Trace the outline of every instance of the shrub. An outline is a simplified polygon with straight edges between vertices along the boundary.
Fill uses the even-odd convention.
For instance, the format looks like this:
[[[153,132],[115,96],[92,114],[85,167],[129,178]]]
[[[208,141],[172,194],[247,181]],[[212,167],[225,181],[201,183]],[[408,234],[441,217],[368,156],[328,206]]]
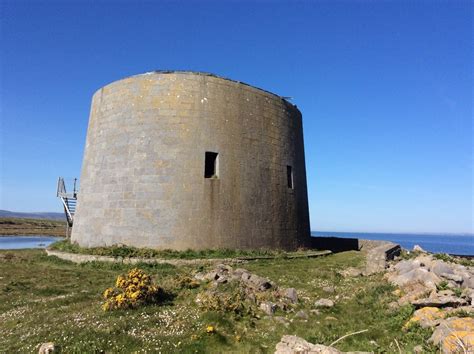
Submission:
[[[116,280],[115,287],[111,287],[106,289],[103,294],[105,301],[102,306],[103,310],[106,311],[117,309],[135,308],[141,305],[150,304],[159,301],[161,296],[163,293],[162,289],[153,284],[151,277],[142,270],[137,268],[134,268],[124,275],[119,275]]]

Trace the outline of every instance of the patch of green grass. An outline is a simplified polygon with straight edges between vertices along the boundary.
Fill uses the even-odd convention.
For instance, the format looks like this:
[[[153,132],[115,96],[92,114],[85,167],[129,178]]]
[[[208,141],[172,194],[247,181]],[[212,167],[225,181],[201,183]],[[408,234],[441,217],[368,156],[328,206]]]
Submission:
[[[239,266],[252,272],[269,278],[281,287],[296,287],[300,301],[288,313],[278,310],[274,318],[261,312],[236,314],[223,311],[208,310],[197,305],[195,297],[211,288],[206,283],[190,287],[187,279],[196,272],[211,269],[205,266],[174,266],[166,264],[138,265],[152,276],[155,283],[173,295],[163,304],[145,306],[137,309],[106,312],[101,310],[103,290],[113,285],[116,277],[137,265],[93,262],[80,265],[47,256],[42,250],[0,251],[0,347],[7,352],[35,352],[41,343],[51,341],[61,346],[64,352],[217,352],[273,352],[276,344],[285,333],[298,335],[314,343],[329,344],[346,334],[366,329],[364,333],[348,337],[336,344],[337,349],[348,351],[398,352],[397,342],[403,352],[410,352],[415,345],[426,343],[429,332],[416,327],[405,333],[401,329],[414,311],[410,305],[395,312],[387,306],[394,299],[393,288],[380,276],[345,278],[337,273],[347,267],[363,266],[364,258],[360,252],[346,252],[319,258],[257,260]],[[315,300],[323,297],[335,300],[335,306],[312,314]],[[308,320],[295,317],[295,313],[302,310],[308,314]],[[232,293],[236,287],[222,284],[224,292]],[[216,333],[206,333],[206,326],[214,326]],[[324,292],[323,287],[334,286],[335,292]],[[276,316],[283,317],[288,324],[275,320]],[[432,349],[426,346],[427,353]]]
[[[195,250],[176,251],[174,250],[158,250],[147,248],[139,248],[130,246],[118,245],[107,247],[102,247],[84,248],[75,243],[73,243],[68,240],[61,240],[49,246],[50,249],[69,253],[82,254],[127,258],[131,257],[150,258],[173,259],[213,259],[240,258],[277,257],[285,258],[314,253],[314,251],[308,252],[303,251],[297,252],[288,252],[269,250],[241,250],[219,249]]]

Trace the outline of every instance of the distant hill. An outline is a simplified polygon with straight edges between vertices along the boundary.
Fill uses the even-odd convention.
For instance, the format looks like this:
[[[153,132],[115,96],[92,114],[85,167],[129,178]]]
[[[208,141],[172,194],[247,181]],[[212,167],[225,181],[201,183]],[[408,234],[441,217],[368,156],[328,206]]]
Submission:
[[[64,213],[50,212],[15,212],[4,210],[0,210],[0,217],[23,218],[43,219],[54,220],[64,220],[65,218]]]

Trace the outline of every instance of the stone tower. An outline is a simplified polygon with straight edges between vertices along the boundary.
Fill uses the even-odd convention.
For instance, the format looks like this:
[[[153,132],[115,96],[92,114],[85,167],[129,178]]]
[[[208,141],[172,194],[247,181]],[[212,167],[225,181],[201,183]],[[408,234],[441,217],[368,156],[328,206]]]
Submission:
[[[308,244],[310,234],[302,123],[301,113],[295,106],[279,96],[246,84],[204,73],[171,71],[159,71],[134,76],[112,83],[98,90],[93,97],[81,177],[81,186],[71,239],[86,247],[109,246],[115,244],[176,250],[218,248],[241,249],[294,249]]]

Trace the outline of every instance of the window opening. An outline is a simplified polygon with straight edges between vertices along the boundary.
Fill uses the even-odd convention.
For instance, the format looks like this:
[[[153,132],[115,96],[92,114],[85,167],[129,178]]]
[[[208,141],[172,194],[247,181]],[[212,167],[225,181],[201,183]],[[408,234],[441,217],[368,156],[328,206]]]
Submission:
[[[204,177],[207,178],[218,178],[218,153],[212,152],[205,152],[205,166]]]
[[[293,175],[292,166],[287,165],[287,184],[288,188],[293,189]]]

